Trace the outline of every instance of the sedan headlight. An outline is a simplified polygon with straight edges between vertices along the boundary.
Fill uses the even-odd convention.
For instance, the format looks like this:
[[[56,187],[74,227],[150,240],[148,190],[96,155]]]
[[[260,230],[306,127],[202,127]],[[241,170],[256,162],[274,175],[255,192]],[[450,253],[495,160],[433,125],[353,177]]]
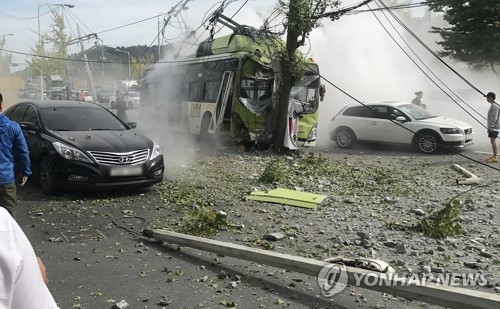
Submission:
[[[459,134],[461,133],[459,129],[457,128],[440,128],[440,131],[444,134]]]
[[[80,150],[74,147],[64,144],[60,142],[54,142],[52,143],[56,151],[64,158],[68,160],[74,160],[79,161],[88,162],[92,163],[92,160]]]
[[[161,155],[162,155],[161,147],[155,142],[153,142],[153,148],[152,153],[150,159],[151,160],[152,160]]]

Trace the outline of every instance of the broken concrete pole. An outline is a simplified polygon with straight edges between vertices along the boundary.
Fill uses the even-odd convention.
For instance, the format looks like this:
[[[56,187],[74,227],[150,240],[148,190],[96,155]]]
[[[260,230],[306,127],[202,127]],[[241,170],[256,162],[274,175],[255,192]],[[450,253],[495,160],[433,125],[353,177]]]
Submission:
[[[454,168],[462,173],[469,178],[463,179],[457,179],[457,184],[469,185],[478,184],[481,182],[481,178],[480,178],[464,168],[457,164],[454,164],[453,167]]]

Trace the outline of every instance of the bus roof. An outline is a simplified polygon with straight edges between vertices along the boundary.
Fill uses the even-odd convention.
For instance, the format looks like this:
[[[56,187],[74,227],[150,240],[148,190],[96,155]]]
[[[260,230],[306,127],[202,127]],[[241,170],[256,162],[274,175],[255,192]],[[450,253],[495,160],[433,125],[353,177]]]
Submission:
[[[240,34],[233,34],[235,33],[217,38],[211,41],[205,41],[201,43],[198,49],[197,53],[197,57],[209,55],[215,55],[228,53],[241,52],[248,52],[263,55],[267,55],[268,48],[261,40],[253,38],[249,36]]]

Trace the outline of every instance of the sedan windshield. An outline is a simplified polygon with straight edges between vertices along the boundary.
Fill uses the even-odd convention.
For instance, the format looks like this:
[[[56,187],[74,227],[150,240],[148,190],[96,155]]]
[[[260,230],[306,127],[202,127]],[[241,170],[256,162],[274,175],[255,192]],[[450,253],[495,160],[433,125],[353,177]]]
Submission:
[[[101,108],[74,106],[76,107],[64,107],[42,108],[41,113],[47,129],[57,131],[80,131],[103,130],[126,130],[125,126],[113,115],[105,109]]]
[[[437,117],[426,110],[414,104],[404,104],[406,105],[401,105],[396,108],[398,108],[403,112],[410,116],[416,120],[420,120]]]

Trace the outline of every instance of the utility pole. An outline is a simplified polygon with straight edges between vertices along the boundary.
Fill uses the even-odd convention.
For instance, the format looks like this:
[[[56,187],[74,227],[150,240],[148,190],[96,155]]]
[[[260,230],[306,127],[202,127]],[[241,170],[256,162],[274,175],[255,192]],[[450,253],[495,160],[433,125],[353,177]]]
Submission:
[[[160,18],[160,12],[158,15],[158,61],[159,61],[161,57],[161,53],[160,38],[160,21],[159,16]]]
[[[292,86],[292,71],[290,65],[281,66],[282,80],[276,116],[276,122],[273,137],[273,148],[276,153],[282,153],[286,150],[284,146],[284,140],[286,132],[287,124],[288,109],[290,93]],[[293,59],[295,51],[299,46],[298,42],[299,34],[296,30],[291,27],[287,27],[286,54],[288,55],[288,59]],[[296,0],[290,0],[288,18],[292,18],[298,15],[299,5]]]
[[[93,82],[92,75],[91,76],[90,66],[89,66],[87,57],[86,52],[84,48],[83,42],[81,37],[79,25],[77,23],[77,28],[78,32],[79,40],[81,48],[85,62],[86,70],[88,77],[89,82],[91,89],[94,103],[95,102],[97,102],[97,97]]]

